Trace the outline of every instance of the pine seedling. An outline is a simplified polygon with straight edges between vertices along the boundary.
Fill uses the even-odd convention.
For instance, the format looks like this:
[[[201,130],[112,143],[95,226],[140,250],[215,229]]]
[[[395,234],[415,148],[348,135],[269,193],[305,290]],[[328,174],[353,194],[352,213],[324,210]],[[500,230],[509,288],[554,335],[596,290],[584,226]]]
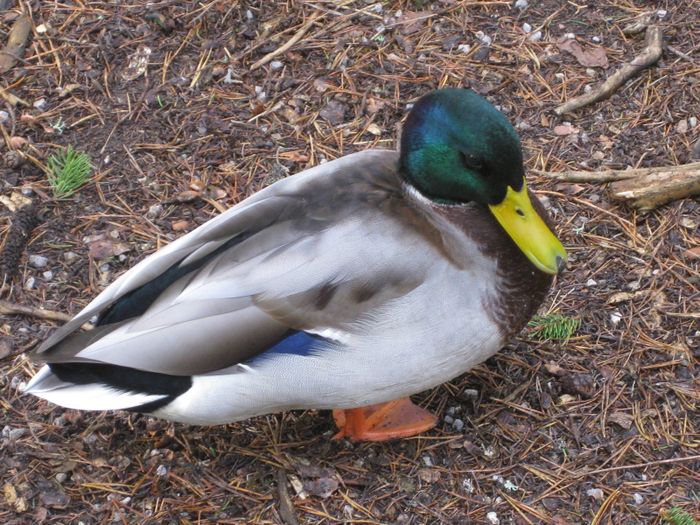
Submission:
[[[50,156],[47,161],[47,178],[53,190],[54,196],[58,198],[70,197],[89,180],[93,167],[89,156],[85,153],[75,151],[71,145]]]
[[[693,518],[690,514],[678,507],[673,507],[664,513],[664,517],[665,521],[671,525],[700,525],[700,522]]]
[[[541,341],[567,341],[580,326],[580,320],[576,318],[572,318],[557,314],[549,314],[542,316],[534,316],[528,324],[530,336]]]

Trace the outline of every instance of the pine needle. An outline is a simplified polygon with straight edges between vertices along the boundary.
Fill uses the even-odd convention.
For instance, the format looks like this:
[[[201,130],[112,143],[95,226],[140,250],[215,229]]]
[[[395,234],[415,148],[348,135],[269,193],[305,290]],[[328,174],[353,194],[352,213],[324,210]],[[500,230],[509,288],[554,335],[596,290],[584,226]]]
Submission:
[[[47,177],[56,198],[61,198],[69,197],[73,194],[88,181],[93,168],[90,158],[86,153],[80,152],[76,152],[71,145],[50,156],[47,161]]]
[[[530,334],[533,338],[544,341],[567,341],[580,326],[580,319],[567,317],[557,314],[549,314],[544,316],[534,316],[528,324],[530,330]]]

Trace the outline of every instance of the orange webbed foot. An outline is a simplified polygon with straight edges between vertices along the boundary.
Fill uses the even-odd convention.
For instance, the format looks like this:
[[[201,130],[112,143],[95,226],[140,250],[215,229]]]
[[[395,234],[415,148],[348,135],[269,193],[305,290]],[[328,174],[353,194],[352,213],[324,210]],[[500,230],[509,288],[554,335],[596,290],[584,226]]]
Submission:
[[[354,441],[382,441],[413,436],[433,428],[437,422],[437,418],[427,410],[416,405],[408,398],[403,398],[385,403],[347,410],[333,409],[333,415],[339,430],[333,439],[347,438]]]

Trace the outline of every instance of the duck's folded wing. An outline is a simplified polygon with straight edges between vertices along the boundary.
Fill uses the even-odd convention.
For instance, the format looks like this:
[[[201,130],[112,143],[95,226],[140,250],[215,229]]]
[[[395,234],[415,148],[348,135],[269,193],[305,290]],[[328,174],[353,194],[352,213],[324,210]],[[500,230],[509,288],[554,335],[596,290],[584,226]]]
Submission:
[[[57,330],[35,353],[35,358],[51,363],[72,362],[105,363],[173,375],[188,375],[215,371],[247,360],[273,349],[298,331],[334,337],[352,333],[370,312],[418,285],[425,265],[417,258],[404,255],[416,236],[411,227],[393,218],[387,209],[401,207],[400,191],[392,179],[397,160],[394,152],[366,152],[348,157],[275,184],[151,256],[123,275],[67,324]],[[88,332],[78,332],[80,325],[97,314],[97,328]]]

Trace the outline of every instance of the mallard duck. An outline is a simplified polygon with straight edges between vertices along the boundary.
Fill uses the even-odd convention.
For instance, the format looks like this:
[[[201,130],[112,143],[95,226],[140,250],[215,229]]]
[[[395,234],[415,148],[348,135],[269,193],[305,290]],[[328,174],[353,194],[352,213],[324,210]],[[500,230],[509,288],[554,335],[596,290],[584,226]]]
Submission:
[[[435,426],[436,417],[411,402],[408,396],[451,380],[496,353],[531,317],[545,297],[553,276],[565,266],[567,252],[543,219],[544,209],[527,189],[519,137],[506,118],[482,97],[466,89],[439,89],[419,98],[408,115],[398,151],[370,150],[352,154],[276,182],[143,260],[116,280],[64,326],[58,328],[31,356],[44,365],[28,384],[25,391],[65,407],[88,410],[129,410],[191,424],[216,425],[290,409],[331,409],[340,430],[336,436],[357,440],[381,440],[414,435]],[[96,317],[94,329],[82,332],[80,326]]]

